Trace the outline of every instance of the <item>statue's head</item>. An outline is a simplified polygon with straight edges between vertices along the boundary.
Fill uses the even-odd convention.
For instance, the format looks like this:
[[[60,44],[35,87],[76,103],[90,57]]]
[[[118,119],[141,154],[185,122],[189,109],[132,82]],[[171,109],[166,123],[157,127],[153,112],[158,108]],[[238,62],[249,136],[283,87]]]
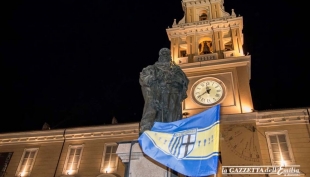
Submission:
[[[169,49],[167,48],[162,48],[159,52],[159,60],[158,58],[159,62],[169,62],[170,64],[171,60],[171,53]]]

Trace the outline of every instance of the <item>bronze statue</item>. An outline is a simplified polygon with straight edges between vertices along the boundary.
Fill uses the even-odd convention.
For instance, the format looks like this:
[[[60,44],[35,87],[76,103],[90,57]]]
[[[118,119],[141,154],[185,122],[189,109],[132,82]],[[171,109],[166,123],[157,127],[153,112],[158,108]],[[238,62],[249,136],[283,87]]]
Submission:
[[[187,97],[186,93],[189,81],[185,74],[180,67],[172,63],[171,58],[171,53],[169,49],[164,48],[159,51],[159,57],[158,61],[153,65],[148,66],[141,71],[139,81],[141,86],[143,95],[145,102],[143,113],[140,125],[140,133],[146,130],[150,130],[155,122],[170,122],[182,119],[182,101]]]

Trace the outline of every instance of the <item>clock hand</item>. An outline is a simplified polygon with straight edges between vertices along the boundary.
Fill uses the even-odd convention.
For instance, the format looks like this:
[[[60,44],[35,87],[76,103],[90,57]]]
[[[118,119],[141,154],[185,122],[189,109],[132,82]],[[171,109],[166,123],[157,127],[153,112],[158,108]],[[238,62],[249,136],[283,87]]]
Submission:
[[[208,92],[206,90],[205,92],[198,96],[198,98],[199,98],[206,93]]]
[[[207,91],[206,91],[209,95],[211,90],[211,89],[207,87]]]
[[[197,97],[199,98],[203,95],[207,93],[209,95],[211,90],[207,85],[206,89],[207,90]]]

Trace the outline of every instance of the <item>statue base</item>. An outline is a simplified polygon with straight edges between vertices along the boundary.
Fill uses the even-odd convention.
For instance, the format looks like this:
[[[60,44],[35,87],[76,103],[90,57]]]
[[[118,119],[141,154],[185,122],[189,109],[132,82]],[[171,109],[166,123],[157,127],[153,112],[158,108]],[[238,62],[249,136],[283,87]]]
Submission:
[[[171,172],[167,167],[162,165],[145,155],[142,151],[138,142],[139,141],[133,141],[129,142],[119,142],[119,144],[116,153],[120,158],[125,165],[126,166],[125,173],[124,177],[178,177],[178,175]]]

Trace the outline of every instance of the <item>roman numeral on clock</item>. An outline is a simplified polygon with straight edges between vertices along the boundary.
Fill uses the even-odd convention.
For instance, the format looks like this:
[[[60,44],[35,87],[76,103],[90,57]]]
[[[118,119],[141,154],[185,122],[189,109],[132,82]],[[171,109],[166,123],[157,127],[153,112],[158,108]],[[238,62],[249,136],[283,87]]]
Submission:
[[[205,99],[204,98],[200,98],[201,103],[202,102],[205,102]]]

